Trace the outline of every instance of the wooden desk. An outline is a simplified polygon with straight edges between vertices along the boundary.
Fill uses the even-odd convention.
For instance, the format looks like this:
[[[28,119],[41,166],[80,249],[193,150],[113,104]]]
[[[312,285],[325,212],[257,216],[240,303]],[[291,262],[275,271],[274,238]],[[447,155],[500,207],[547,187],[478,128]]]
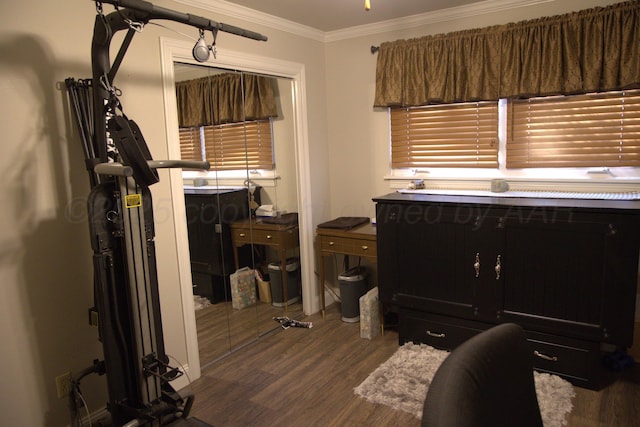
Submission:
[[[318,268],[320,284],[321,304],[322,317],[325,318],[324,276],[324,257],[334,254],[350,255],[364,257],[373,263],[377,262],[376,228],[373,224],[369,223],[349,230],[344,230],[325,228],[316,228],[317,249],[319,258]]]
[[[288,300],[287,273],[286,267],[287,263],[287,250],[299,247],[299,228],[297,223],[284,225],[276,224],[267,224],[254,219],[245,219],[231,223],[232,239],[236,271],[239,267],[238,248],[247,244],[263,245],[275,248],[280,257],[282,276],[283,296],[286,312]]]

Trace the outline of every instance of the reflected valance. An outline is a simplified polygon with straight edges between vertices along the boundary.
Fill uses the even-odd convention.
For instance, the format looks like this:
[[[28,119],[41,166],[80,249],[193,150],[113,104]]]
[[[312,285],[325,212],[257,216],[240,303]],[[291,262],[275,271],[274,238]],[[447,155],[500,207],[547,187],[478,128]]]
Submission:
[[[605,7],[594,8],[568,14],[484,28],[382,43],[377,57],[375,106],[414,106],[438,103],[466,102],[483,100],[490,101],[502,98],[584,93],[640,87],[640,1],[628,1]]]
[[[266,119],[277,116],[277,109],[274,92],[275,79],[268,77],[251,74],[225,73],[176,83],[176,92],[179,126],[184,127],[200,126]]]

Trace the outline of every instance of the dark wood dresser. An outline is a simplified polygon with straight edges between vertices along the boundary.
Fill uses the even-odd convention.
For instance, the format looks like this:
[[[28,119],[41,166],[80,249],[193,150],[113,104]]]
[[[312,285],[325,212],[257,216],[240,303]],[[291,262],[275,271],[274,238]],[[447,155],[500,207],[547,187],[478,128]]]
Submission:
[[[640,241],[640,202],[592,200],[454,196],[393,193],[376,199],[379,289],[382,302],[398,310],[400,342],[422,342],[438,348],[452,349],[473,335],[498,323],[515,322],[526,328],[537,370],[560,375],[579,386],[597,389],[601,383],[603,348],[629,348],[633,335]]]

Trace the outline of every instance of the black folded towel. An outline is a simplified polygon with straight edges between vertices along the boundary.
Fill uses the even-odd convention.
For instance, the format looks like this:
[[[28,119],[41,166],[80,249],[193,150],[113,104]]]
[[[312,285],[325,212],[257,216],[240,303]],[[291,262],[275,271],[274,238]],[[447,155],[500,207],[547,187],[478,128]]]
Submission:
[[[360,225],[369,223],[371,220],[367,217],[339,217],[330,221],[319,224],[317,228],[323,228],[338,229],[347,230],[356,227]]]

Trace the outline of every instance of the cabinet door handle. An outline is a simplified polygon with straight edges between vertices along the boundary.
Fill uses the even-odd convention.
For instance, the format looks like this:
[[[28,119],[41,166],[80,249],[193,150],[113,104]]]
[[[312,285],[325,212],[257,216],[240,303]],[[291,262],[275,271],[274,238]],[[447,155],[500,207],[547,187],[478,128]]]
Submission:
[[[501,255],[498,255],[497,258],[495,268],[496,275],[496,279],[497,281],[500,277],[501,269]]]
[[[479,253],[477,253],[475,259],[473,266],[475,270],[475,276],[476,278],[479,277],[480,271],[480,266]]]
[[[427,329],[426,334],[429,336],[437,338],[445,338],[446,334],[445,333],[441,333],[433,332]]]
[[[545,360],[554,362],[558,361],[558,357],[556,356],[549,356],[536,350],[534,350],[534,355],[540,358]]]

